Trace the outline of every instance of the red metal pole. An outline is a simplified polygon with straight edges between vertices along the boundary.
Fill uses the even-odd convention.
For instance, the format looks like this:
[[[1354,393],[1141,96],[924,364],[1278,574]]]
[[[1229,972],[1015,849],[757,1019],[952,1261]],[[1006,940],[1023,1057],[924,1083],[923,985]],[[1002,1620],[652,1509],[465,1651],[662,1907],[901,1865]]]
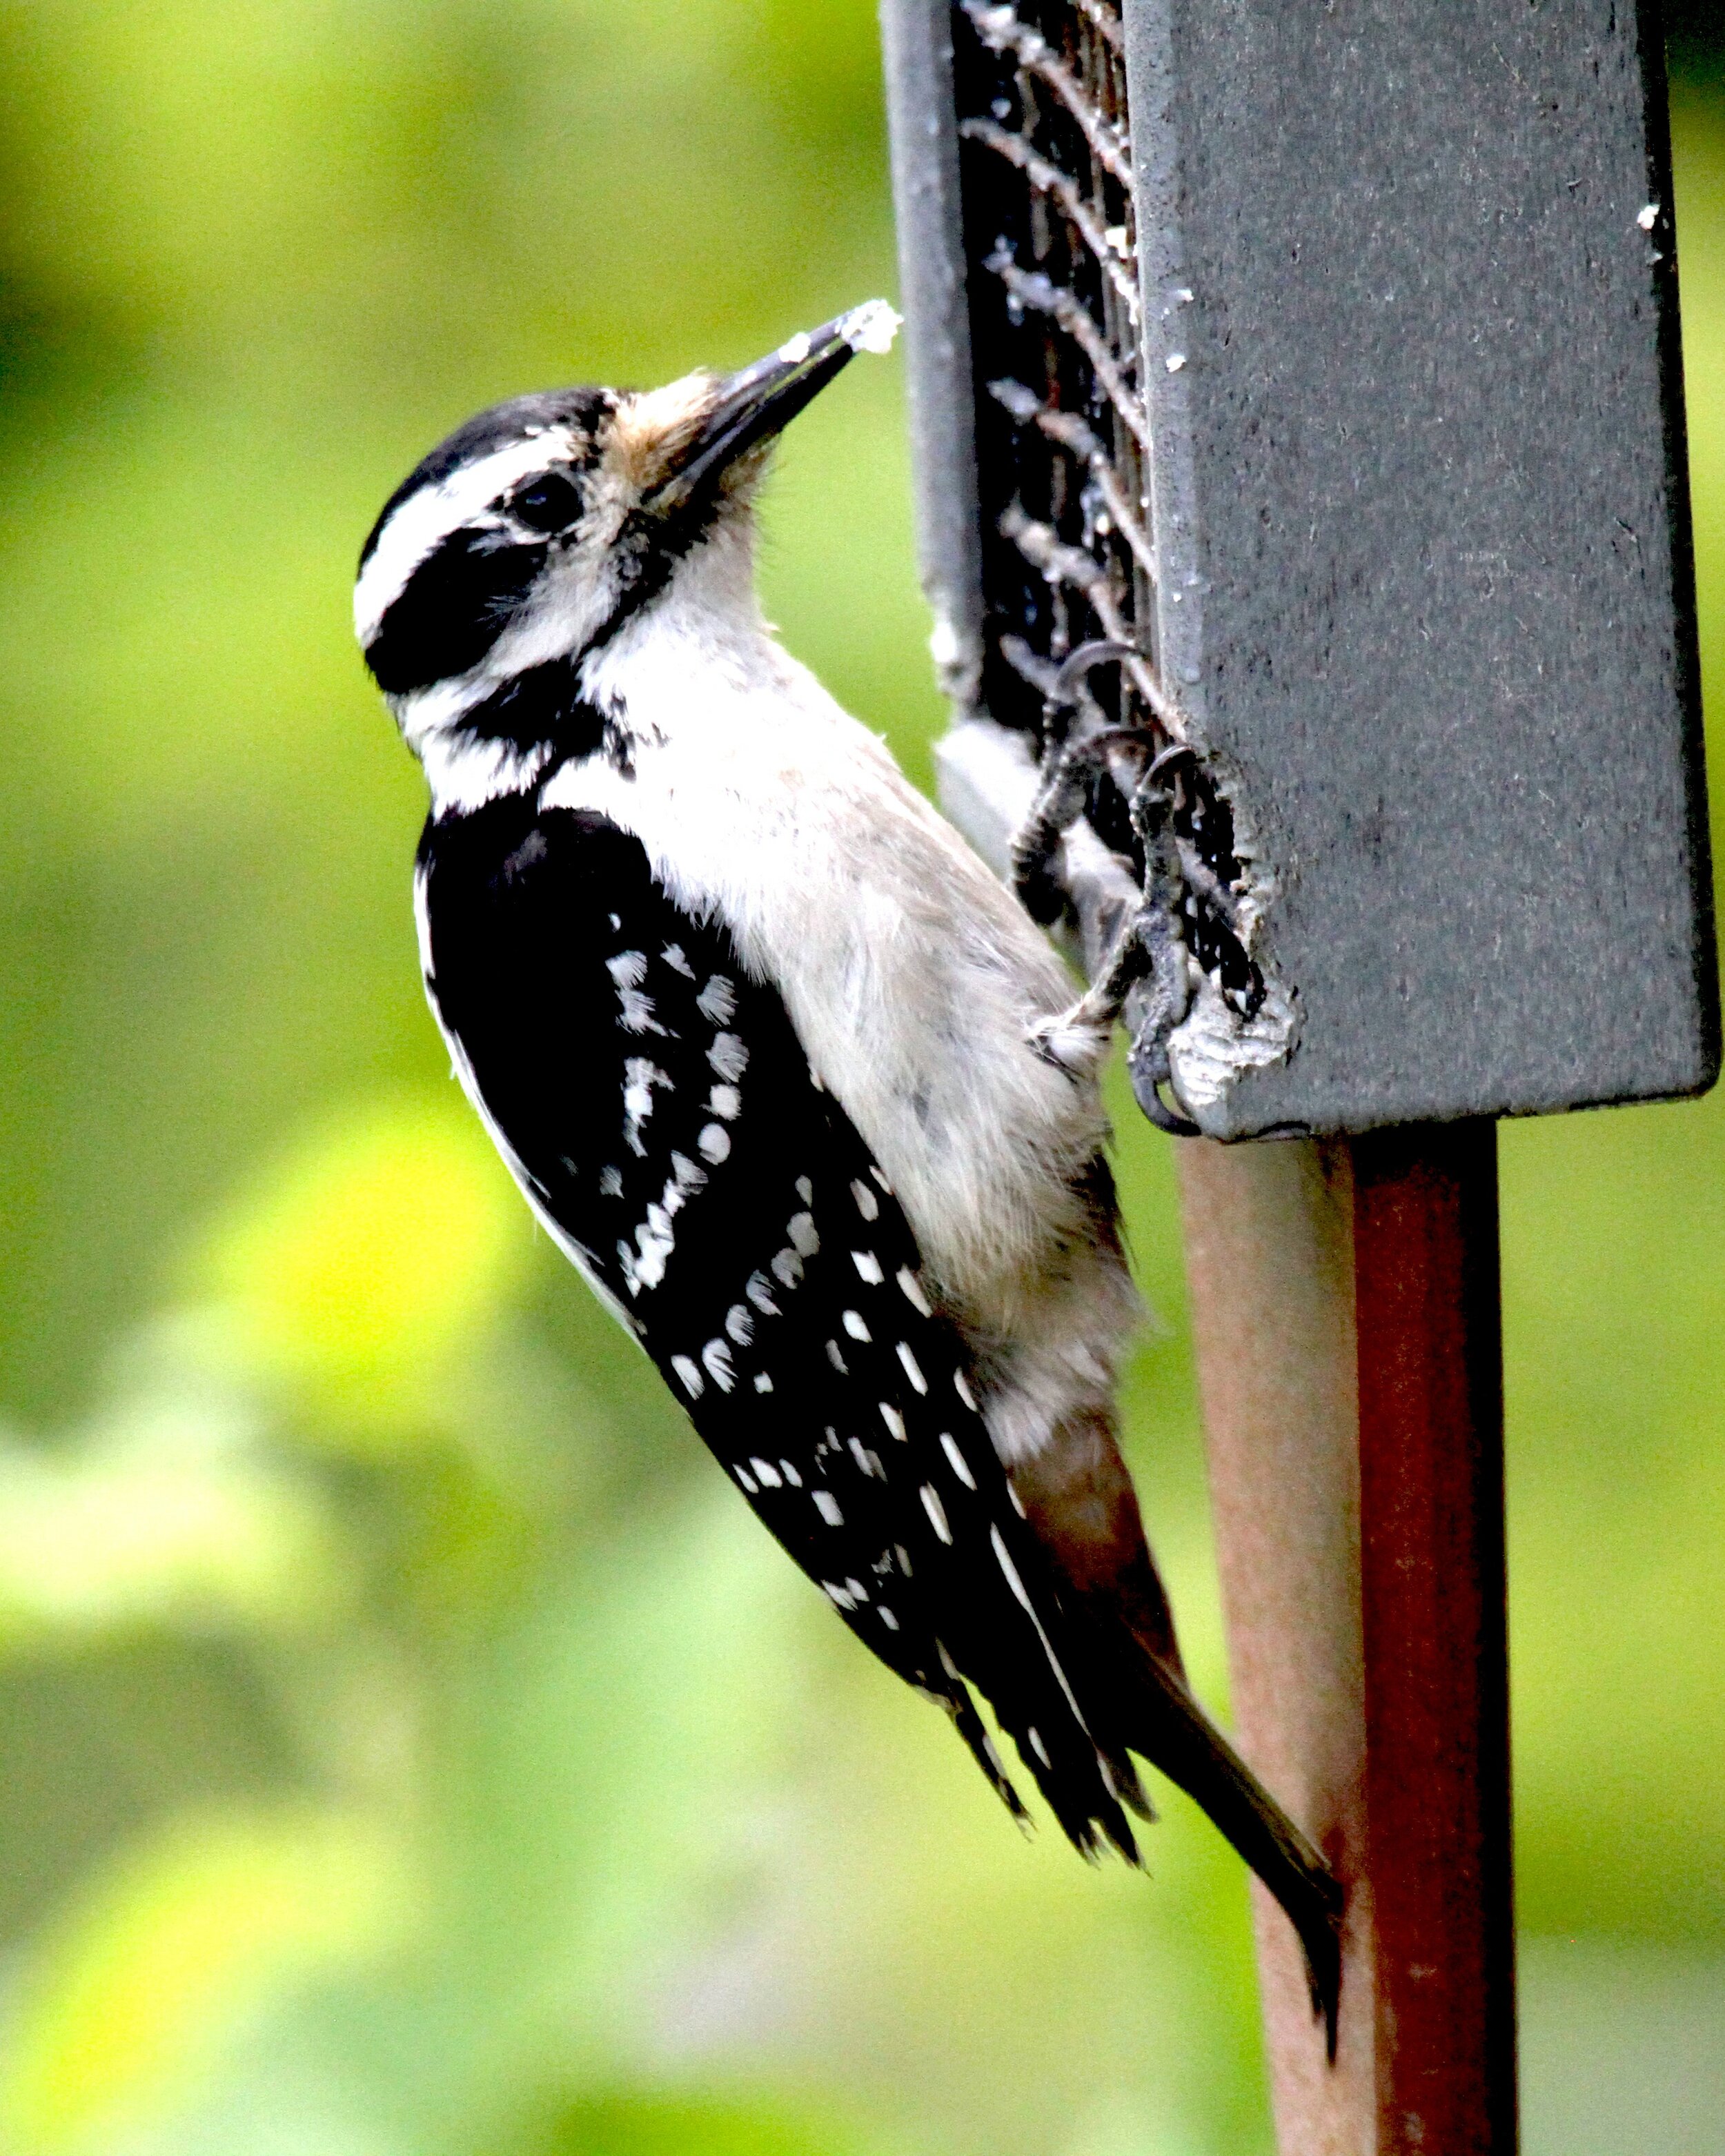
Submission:
[[[1516,2143],[1514,1966],[1511,1878],[1495,1134],[1489,1122],[1405,1127],[1334,1143],[1182,1147],[1188,1251],[1242,1748],[1336,1862],[1349,1894],[1338,2063],[1326,2066],[1291,1933],[1263,1897],[1256,1914],[1280,2143],[1286,2156],[1510,2156]]]

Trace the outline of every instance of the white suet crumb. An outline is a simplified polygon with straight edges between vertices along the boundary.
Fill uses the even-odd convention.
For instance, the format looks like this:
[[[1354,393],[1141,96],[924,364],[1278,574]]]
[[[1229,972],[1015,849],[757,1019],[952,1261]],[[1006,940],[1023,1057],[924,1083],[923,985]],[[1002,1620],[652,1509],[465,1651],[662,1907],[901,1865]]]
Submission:
[[[886,300],[877,299],[863,302],[840,318],[837,331],[855,352],[884,355],[891,351],[902,318]]]

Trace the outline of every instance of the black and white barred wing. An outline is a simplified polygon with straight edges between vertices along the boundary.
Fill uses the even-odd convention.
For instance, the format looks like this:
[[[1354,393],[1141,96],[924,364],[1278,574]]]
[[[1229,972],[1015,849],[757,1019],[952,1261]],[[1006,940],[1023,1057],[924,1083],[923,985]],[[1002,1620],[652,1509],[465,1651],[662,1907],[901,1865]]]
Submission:
[[[855,1129],[810,1066],[776,990],[747,977],[723,929],[681,912],[653,878],[639,842],[602,817],[510,800],[429,826],[418,866],[427,988],[466,1082],[536,1211],[634,1333],[687,1409],[700,1434],[773,1532],[877,1656],[947,1707],[997,1789],[1019,1809],[965,1685],[983,1689],[1068,1833],[1087,1850],[1102,1835],[1134,1854],[1120,1798],[1140,1801],[1130,1763],[1112,1743],[1103,1758],[1040,1549],[1019,1515],[971,1393],[961,1337],[929,1302],[905,1215]]]

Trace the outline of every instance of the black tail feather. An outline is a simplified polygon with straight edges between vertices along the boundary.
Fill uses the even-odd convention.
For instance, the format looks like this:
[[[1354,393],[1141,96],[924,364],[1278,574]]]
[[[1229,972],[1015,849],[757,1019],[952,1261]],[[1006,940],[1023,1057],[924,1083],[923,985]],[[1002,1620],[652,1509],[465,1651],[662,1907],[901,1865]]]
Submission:
[[[1132,1748],[1194,1799],[1266,1886],[1294,1925],[1304,1953],[1314,2013],[1323,2018],[1329,2059],[1336,2058],[1343,1891],[1323,1859],[1209,1719],[1184,1684],[1149,1655],[1141,1659],[1142,1722],[1127,1736]]]

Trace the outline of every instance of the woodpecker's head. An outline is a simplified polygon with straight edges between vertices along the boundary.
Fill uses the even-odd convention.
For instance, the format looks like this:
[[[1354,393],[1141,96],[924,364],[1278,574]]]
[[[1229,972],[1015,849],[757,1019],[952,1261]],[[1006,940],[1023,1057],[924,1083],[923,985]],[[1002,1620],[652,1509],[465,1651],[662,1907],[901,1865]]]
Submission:
[[[451,723],[504,685],[548,664],[571,668],[667,588],[705,542],[742,516],[775,437],[860,349],[886,350],[897,326],[891,309],[875,300],[787,343],[772,356],[727,377],[699,372],[649,393],[578,388],[518,397],[475,416],[426,457],[387,502],[362,551],[355,597],[355,627],[371,672],[403,719],[408,702],[437,705]]]

